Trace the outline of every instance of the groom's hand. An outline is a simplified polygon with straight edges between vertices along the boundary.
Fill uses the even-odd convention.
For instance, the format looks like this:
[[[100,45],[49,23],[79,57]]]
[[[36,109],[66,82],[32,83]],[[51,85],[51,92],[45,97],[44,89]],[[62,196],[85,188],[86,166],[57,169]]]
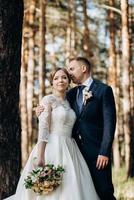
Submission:
[[[108,157],[101,155],[99,155],[97,159],[96,167],[99,169],[103,169],[108,165],[109,159]]]
[[[41,113],[42,112],[44,111],[44,107],[40,105],[37,105],[36,110],[35,108],[36,115],[38,118]]]

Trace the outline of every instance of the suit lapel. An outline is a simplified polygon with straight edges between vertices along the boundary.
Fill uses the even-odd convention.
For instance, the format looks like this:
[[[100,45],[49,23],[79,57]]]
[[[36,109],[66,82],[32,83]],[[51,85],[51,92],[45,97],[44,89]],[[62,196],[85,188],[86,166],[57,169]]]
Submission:
[[[77,116],[78,117],[79,116],[79,112],[78,107],[76,100],[74,102],[74,109]]]

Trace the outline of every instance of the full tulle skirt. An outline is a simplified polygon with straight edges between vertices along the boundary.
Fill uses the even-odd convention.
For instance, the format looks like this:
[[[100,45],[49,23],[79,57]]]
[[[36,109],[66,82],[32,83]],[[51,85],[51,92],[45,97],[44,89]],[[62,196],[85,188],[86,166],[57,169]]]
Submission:
[[[30,172],[34,169],[36,160],[37,154],[38,143],[36,144],[31,153],[25,167],[24,168],[22,173],[17,187],[16,194],[5,199],[8,200],[99,200],[99,198],[95,190],[94,186],[89,170],[85,161],[74,139],[73,138],[60,135],[61,136],[54,134],[50,134],[49,140],[46,146],[45,153],[45,164],[53,164],[56,166],[61,165],[64,167],[65,171],[62,181],[61,185],[55,190],[51,193],[47,195],[43,196],[38,195],[31,190],[25,188],[24,184],[24,180],[27,176],[29,172]]]

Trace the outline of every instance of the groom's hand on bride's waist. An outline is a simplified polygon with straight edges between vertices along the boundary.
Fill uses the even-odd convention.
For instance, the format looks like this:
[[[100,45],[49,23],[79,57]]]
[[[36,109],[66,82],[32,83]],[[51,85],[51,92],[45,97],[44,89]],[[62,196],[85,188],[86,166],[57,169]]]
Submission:
[[[44,111],[44,107],[41,105],[37,105],[37,106],[35,110],[37,116],[38,118],[41,113],[42,112]]]
[[[109,159],[108,157],[101,155],[99,155],[97,159],[96,165],[97,169],[103,169],[108,165]]]

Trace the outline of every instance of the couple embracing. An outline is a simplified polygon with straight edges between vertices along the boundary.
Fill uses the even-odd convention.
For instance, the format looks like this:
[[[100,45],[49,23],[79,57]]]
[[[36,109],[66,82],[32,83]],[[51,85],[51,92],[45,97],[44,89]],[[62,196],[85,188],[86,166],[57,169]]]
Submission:
[[[69,63],[68,69],[58,68],[51,75],[51,82],[53,90],[52,94],[45,96],[42,100],[39,107],[37,109],[37,113],[39,116],[39,128],[38,141],[31,154],[21,176],[15,195],[8,198],[9,200],[13,199],[14,200],[27,200],[116,200],[113,194],[114,190],[112,182],[111,167],[111,152],[115,129],[116,119],[115,101],[111,87],[92,78],[91,71],[91,64],[85,57],[78,57],[71,60]],[[32,170],[33,166],[32,160],[35,155],[37,156],[37,165],[42,166],[50,162],[56,165],[60,164],[64,166],[66,171],[63,177],[63,181],[59,188],[56,189],[52,194],[38,197],[34,194],[26,190],[23,185],[24,179],[30,170]],[[71,79],[77,86],[67,91]]]

